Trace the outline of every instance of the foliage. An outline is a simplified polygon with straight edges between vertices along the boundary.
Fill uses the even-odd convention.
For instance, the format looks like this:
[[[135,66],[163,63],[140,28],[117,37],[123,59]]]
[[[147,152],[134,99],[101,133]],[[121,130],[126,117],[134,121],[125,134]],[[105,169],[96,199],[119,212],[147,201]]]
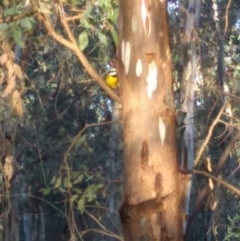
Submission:
[[[233,218],[229,217],[229,216],[227,217],[229,222],[230,222],[230,224],[227,229],[227,234],[224,239],[223,241],[229,241],[234,239],[238,239],[240,238],[240,234],[239,225],[240,217],[237,213]]]
[[[98,126],[98,123],[111,120],[109,99],[94,81],[88,75],[71,51],[64,48],[51,39],[35,17],[37,11],[56,15],[55,29],[64,36],[64,32],[53,4],[39,1],[36,6],[34,1],[27,6],[20,2],[10,6],[6,1],[3,10],[3,18],[0,22],[0,27],[4,41],[13,49],[17,46],[21,49],[19,65],[21,69],[16,67],[13,73],[19,79],[25,83],[21,85],[21,93],[17,84],[17,92],[13,91],[12,103],[5,101],[8,109],[10,104],[20,117],[15,122],[11,119],[11,129],[16,129],[13,139],[15,154],[18,160],[24,167],[24,171],[17,173],[17,178],[22,174],[21,200],[19,208],[21,212],[38,213],[41,206],[46,214],[56,218],[46,219],[46,234],[49,238],[54,233],[57,240],[65,240],[72,235],[81,236],[80,230],[83,232],[95,226],[91,213],[97,218],[103,219],[106,215],[106,211],[101,211],[104,204],[104,198],[112,185],[108,178],[110,169],[108,145],[110,129],[109,125]],[[66,14],[70,17],[80,13],[79,17],[69,22],[80,47],[88,57],[90,62],[99,73],[103,74],[108,63],[115,54],[116,37],[117,1],[99,1],[98,3],[81,1],[69,1],[70,5],[65,2],[63,6]],[[3,71],[9,71],[6,65],[6,49],[2,49],[1,63]],[[82,224],[74,225],[75,219],[85,219]],[[20,102],[24,108],[24,113],[16,106]],[[95,126],[85,128],[94,122]],[[11,87],[7,86],[5,92]],[[13,56],[13,52],[8,52]],[[70,215],[71,211],[74,215]]]

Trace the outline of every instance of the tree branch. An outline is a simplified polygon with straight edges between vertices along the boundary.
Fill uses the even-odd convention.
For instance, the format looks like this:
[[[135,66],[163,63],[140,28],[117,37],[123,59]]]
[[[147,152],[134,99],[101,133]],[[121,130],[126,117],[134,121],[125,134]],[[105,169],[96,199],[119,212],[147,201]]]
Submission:
[[[217,174],[218,174],[220,170],[226,161],[228,156],[230,152],[233,148],[235,144],[238,140],[240,137],[240,130],[238,130],[233,137],[225,149],[218,162],[217,165],[216,169],[214,173]]]
[[[75,39],[68,25],[66,20],[62,17],[61,20],[62,23],[66,32],[67,32],[69,40],[67,40],[60,35],[55,31],[46,14],[40,13],[37,16],[39,20],[40,21],[44,24],[49,34],[57,41],[66,47],[73,51],[80,61],[87,72],[92,78],[98,82],[98,83],[109,96],[116,101],[120,103],[121,103],[121,100],[119,96],[110,88],[107,85],[100,75],[99,75],[91,65],[84,54],[79,48]]]
[[[211,179],[219,183],[223,186],[227,188],[232,191],[239,196],[240,196],[240,189],[237,188],[231,184],[211,174],[207,172],[198,170],[184,170],[180,169],[181,173],[186,174],[192,174],[201,175]]]
[[[222,107],[213,123],[212,124],[209,129],[208,134],[206,138],[199,151],[195,160],[194,166],[196,166],[200,160],[201,157],[212,135],[213,130],[216,125],[218,122],[220,118],[228,103],[227,101]]]
[[[70,145],[64,156],[64,158],[63,162],[67,163],[67,159],[69,154],[72,149],[76,144],[79,139],[85,130],[89,128],[99,126],[108,125],[116,123],[120,122],[119,121],[113,120],[112,121],[108,121],[99,123],[96,123],[90,124],[84,127],[76,136]]]
[[[199,192],[195,205],[194,211],[193,212],[189,218],[187,224],[187,225],[185,233],[185,237],[190,232],[191,228],[191,224],[192,224],[194,219],[199,212],[202,205],[208,194],[210,193],[209,186],[207,185]],[[218,162],[216,170],[214,172],[215,175],[218,175],[222,167],[226,161],[229,154],[232,149],[237,141],[240,137],[240,130],[238,130],[230,142],[225,149],[221,157]],[[202,171],[198,171],[196,172],[201,172]],[[215,179],[211,177],[213,180]],[[198,174],[202,175],[200,173]],[[182,173],[182,170],[181,171]],[[184,171],[183,172],[184,174]]]

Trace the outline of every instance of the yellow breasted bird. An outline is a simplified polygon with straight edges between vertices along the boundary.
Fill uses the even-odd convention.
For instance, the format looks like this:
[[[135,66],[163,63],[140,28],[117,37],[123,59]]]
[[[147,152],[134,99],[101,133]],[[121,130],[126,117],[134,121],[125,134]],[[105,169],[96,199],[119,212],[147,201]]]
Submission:
[[[115,68],[111,68],[111,69],[108,74],[106,78],[106,83],[109,87],[113,89],[117,87],[118,86],[118,82],[119,80],[117,74],[117,72]]]

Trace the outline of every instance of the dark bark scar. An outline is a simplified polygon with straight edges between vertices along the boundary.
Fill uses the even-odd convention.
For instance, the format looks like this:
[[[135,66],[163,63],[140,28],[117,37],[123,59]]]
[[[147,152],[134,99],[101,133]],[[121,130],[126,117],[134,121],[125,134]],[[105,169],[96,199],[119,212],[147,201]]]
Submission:
[[[149,156],[148,143],[147,141],[143,141],[142,145],[141,154],[141,164],[143,171],[146,171],[148,167]]]
[[[157,196],[158,199],[161,199],[161,194],[162,184],[161,175],[160,173],[156,173],[155,180],[155,189]]]

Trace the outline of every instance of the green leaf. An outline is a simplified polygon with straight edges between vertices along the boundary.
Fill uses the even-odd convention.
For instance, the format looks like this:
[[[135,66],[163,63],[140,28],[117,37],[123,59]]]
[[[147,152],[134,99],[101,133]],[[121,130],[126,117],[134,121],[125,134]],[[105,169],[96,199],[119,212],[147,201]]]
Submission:
[[[54,184],[56,180],[56,176],[53,176],[50,182],[51,186],[52,185]]]
[[[73,195],[72,197],[71,195],[70,202],[71,204],[77,199],[79,195]]]
[[[96,198],[96,186],[92,184],[93,185],[91,185],[86,189],[85,193],[85,197],[86,197],[88,202],[90,202]]]
[[[87,145],[87,150],[91,153],[92,153],[94,149]]]
[[[86,141],[86,135],[82,135],[84,136],[80,136],[82,137],[77,140],[75,148],[77,149],[79,147]]]
[[[82,20],[87,18],[90,14],[93,8],[93,5],[89,2],[87,2],[86,6],[86,10],[84,12],[82,17],[81,18]]]
[[[15,29],[13,33],[13,35],[15,42],[19,47],[24,48],[25,46],[25,44],[23,40],[22,39],[22,33],[19,29]]]
[[[26,30],[32,29],[32,24],[30,19],[28,18],[23,18],[25,19],[21,19],[20,22],[20,26],[23,28],[28,29]]]
[[[83,19],[81,18],[80,22],[83,27],[84,28],[88,29],[94,27],[85,19]]]
[[[79,5],[80,3],[80,1],[78,0],[71,0],[70,3],[71,1],[71,5]]]
[[[96,187],[96,189],[101,189],[106,185],[102,184],[97,184]]]
[[[84,176],[84,174],[82,174],[78,176],[76,180],[74,180],[73,184],[75,184],[79,183],[83,180]]]
[[[113,12],[111,16],[111,21],[112,19],[113,23],[116,23],[119,15],[119,9],[117,6],[114,10],[113,8]]]
[[[58,177],[55,183],[54,187],[57,188],[61,185],[62,179],[61,181],[61,177]]]
[[[79,210],[81,214],[83,214],[85,207],[85,198],[83,195],[82,197],[78,202],[78,210]]]
[[[104,0],[98,0],[98,2],[97,2],[100,7],[102,7],[104,3]]]
[[[118,45],[118,35],[117,31],[113,30],[111,30],[111,34],[114,42],[117,47]]]
[[[94,176],[92,175],[87,174],[87,177],[86,182],[87,182],[93,179]]]
[[[70,181],[68,177],[65,177],[63,182],[63,186],[66,188],[72,188],[72,183]]]
[[[88,45],[89,41],[88,39],[88,35],[86,31],[83,31],[83,32],[79,34],[78,39],[79,48],[83,51]]]
[[[0,23],[0,31],[4,31],[8,29],[9,27],[9,25],[5,23]]]
[[[66,189],[63,189],[60,185],[59,190],[61,192],[66,193]]]
[[[74,172],[74,170],[71,174],[71,180],[75,180],[79,175],[79,172]]]
[[[78,194],[82,194],[83,193],[81,189],[77,188],[73,188],[73,192],[77,193]]]
[[[107,38],[102,32],[98,32],[97,34],[100,41],[104,46],[108,46],[108,43]]]
[[[41,190],[44,196],[45,195],[46,196],[47,195],[51,192],[51,188],[46,188]]]
[[[16,8],[16,7],[13,7],[6,9],[3,11],[3,15],[6,17],[7,16],[11,16],[15,15],[19,13],[19,9]]]
[[[109,0],[98,0],[98,5],[104,9],[102,10],[106,10],[106,9],[111,7],[111,1]]]
[[[233,237],[233,233],[229,233],[229,235],[228,233],[226,237],[225,235],[225,239],[224,237],[223,241],[227,241],[231,239]]]

